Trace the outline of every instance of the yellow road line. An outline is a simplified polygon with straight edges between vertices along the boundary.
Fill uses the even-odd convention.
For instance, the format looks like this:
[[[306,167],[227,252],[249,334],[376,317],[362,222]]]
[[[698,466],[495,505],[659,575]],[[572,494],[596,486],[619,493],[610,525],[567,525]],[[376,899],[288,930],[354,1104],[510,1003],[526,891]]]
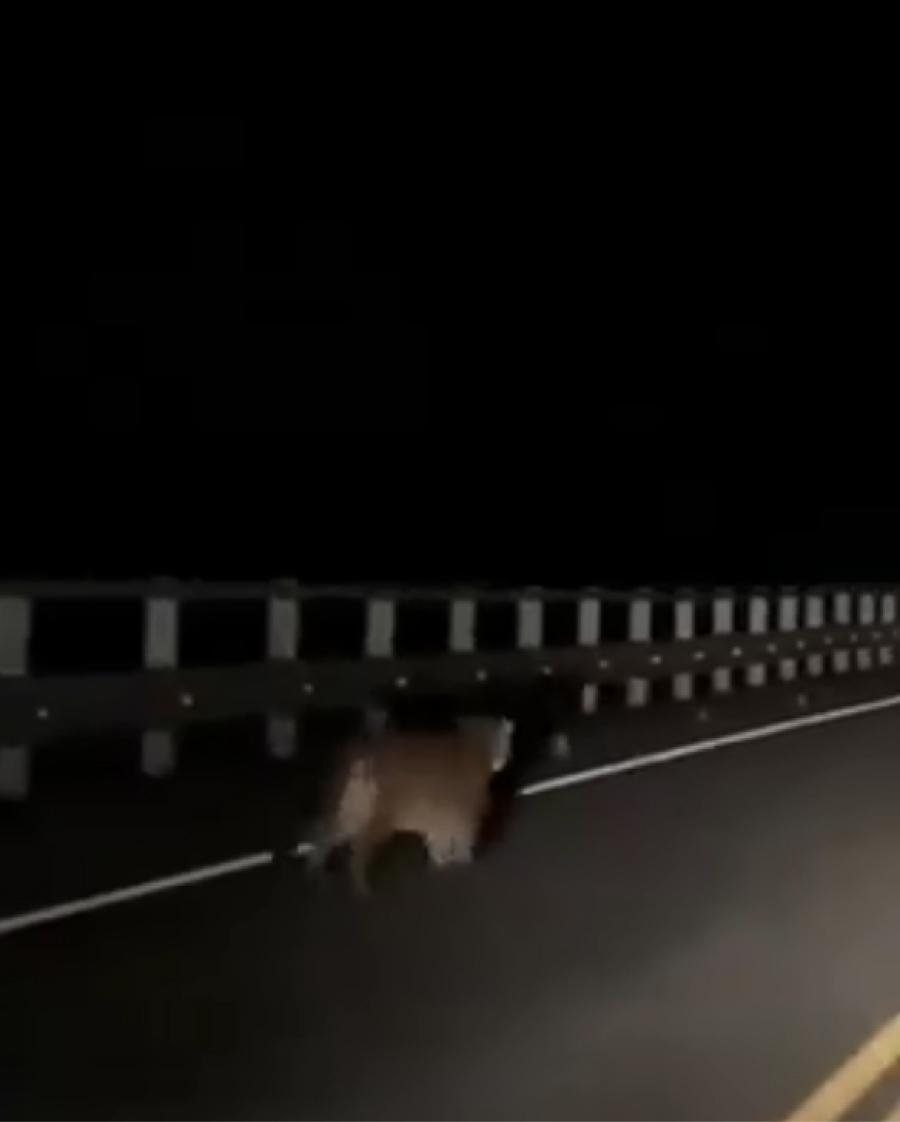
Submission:
[[[900,1122],[900,1100],[899,1098],[892,1110],[885,1120],[885,1122]]]
[[[900,1063],[900,1014],[898,1014],[865,1043],[859,1050],[826,1079],[824,1083],[789,1116],[787,1122],[836,1122],[867,1094],[889,1071],[894,1064]],[[895,1110],[885,1122],[891,1122],[898,1116]]]

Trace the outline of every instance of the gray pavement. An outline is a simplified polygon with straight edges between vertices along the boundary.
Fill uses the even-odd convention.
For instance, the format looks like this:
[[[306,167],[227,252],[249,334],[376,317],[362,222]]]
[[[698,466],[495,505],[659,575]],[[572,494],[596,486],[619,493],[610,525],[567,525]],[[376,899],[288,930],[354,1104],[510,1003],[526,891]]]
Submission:
[[[387,857],[373,901],[359,903],[338,874],[317,887],[290,862],[0,939],[0,1112],[4,1117],[239,1118],[779,1118],[900,1006],[900,711],[896,708],[518,801],[502,836],[474,868],[431,877],[403,846]],[[642,735],[648,747],[665,743],[647,720]]]

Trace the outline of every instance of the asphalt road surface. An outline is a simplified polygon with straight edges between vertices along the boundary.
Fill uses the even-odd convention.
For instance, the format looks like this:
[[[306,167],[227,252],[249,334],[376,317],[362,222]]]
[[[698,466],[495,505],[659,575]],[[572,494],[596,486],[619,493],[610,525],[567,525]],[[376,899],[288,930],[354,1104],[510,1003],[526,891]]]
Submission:
[[[0,940],[0,1113],[5,1117],[224,1118],[781,1119],[877,1028],[900,1010],[900,707],[749,742],[519,800],[503,835],[473,868],[428,876],[411,846],[386,855],[371,901],[356,901],[339,873],[312,885],[297,862],[286,862],[9,935]],[[20,882],[3,907],[25,906]],[[12,852],[27,865],[24,843]],[[63,846],[51,848],[65,869]]]

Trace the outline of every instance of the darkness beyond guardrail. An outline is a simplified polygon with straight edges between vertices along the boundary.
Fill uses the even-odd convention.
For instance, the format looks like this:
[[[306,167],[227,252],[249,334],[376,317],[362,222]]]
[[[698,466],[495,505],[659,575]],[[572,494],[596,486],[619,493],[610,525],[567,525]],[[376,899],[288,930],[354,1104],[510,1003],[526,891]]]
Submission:
[[[172,772],[176,758],[175,727],[185,722],[264,713],[272,757],[285,758],[296,752],[299,715],[310,706],[362,707],[387,691],[462,691],[499,680],[522,683],[553,676],[578,684],[582,713],[595,713],[604,683],[623,683],[626,703],[638,709],[652,701],[651,682],[670,681],[670,696],[682,702],[693,698],[698,676],[708,676],[713,692],[726,694],[739,684],[758,690],[773,677],[786,682],[800,675],[842,674],[895,665],[900,638],[897,586],[867,586],[661,592],[655,590],[418,588],[390,589],[355,586],[302,586],[286,579],[267,583],[155,582],[12,582],[0,585],[0,797],[22,798],[28,792],[31,747],[52,736],[115,727],[142,730],[141,770],[156,777]],[[42,600],[112,600],[143,602],[143,669],[129,673],[32,677],[29,664],[34,606]],[[189,669],[179,665],[180,606],[197,601],[256,601],[266,606],[266,658],[244,666]],[[365,605],[365,629],[358,657],[314,661],[303,656],[303,606],[326,599],[358,599]],[[446,653],[405,657],[396,651],[397,614],[405,603],[438,601],[446,606]],[[515,605],[515,644],[507,651],[481,651],[477,642],[479,606],[500,603]],[[545,644],[545,610],[561,602],[575,609],[573,642],[553,648]],[[613,604],[626,613],[625,637],[612,642],[605,634],[604,615]],[[697,626],[701,613],[709,619],[705,627]]]

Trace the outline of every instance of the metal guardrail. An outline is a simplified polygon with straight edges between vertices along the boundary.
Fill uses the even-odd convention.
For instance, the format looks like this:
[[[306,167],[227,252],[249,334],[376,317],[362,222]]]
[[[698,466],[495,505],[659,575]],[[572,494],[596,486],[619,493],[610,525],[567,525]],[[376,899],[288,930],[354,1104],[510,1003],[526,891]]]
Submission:
[[[839,674],[895,665],[900,644],[897,588],[881,586],[838,588],[680,591],[669,595],[642,588],[629,593],[591,588],[574,590],[376,589],[353,586],[304,587],[285,581],[256,584],[204,584],[164,581],[85,584],[66,582],[12,582],[0,585],[0,796],[21,797],[27,792],[31,746],[53,735],[115,727],[143,729],[142,770],[155,777],[172,771],[176,758],[175,727],[183,722],[267,714],[270,753],[280,758],[296,751],[299,712],[312,705],[361,707],[387,690],[461,690],[496,680],[523,682],[554,675],[579,684],[583,713],[597,710],[600,685],[624,681],[627,704],[636,708],[649,704],[652,680],[671,679],[671,697],[685,702],[694,695],[696,675],[709,674],[713,691],[727,694],[738,681],[757,689],[773,676],[787,682],[802,673],[820,677],[828,668]],[[42,599],[141,599],[144,604],[144,667],[136,673],[42,678],[29,677],[29,651],[34,604]],[[267,660],[239,667],[188,669],[179,666],[180,604],[194,600],[219,601],[256,599],[267,604]],[[313,662],[302,657],[302,615],[306,601],[333,598],[365,600],[365,636],[360,657]],[[398,605],[420,599],[447,603],[447,653],[407,658],[396,655],[395,640]],[[478,605],[483,602],[516,604],[515,647],[506,652],[480,652],[477,643]],[[575,645],[548,649],[544,644],[545,605],[560,601],[577,604]],[[627,603],[627,640],[613,643],[604,638],[604,603]],[[661,641],[656,624],[659,605],[668,605],[672,635]],[[711,635],[698,636],[698,608],[711,606]],[[735,629],[739,605],[746,626]]]
[[[668,590],[651,587],[620,589],[603,586],[581,586],[573,589],[534,585],[498,588],[464,583],[452,586],[393,586],[381,584],[323,584],[305,585],[291,578],[281,578],[264,581],[208,581],[156,577],[144,580],[0,580],[0,599],[93,601],[102,600],[141,600],[163,596],[182,602],[203,601],[259,601],[275,596],[303,601],[332,599],[361,600],[388,598],[396,602],[448,602],[463,596],[487,603],[514,603],[525,597],[536,598],[544,602],[576,602],[591,594],[606,602],[627,603],[639,596],[655,603],[674,603],[688,596],[699,602],[711,602],[720,595],[746,596],[776,592],[787,594],[832,596],[849,589],[846,585],[820,584],[805,586],[785,586],[775,590],[760,586],[738,590],[733,588],[679,588]],[[857,595],[869,593],[877,596],[897,592],[894,585],[882,583],[853,584],[851,591]]]

